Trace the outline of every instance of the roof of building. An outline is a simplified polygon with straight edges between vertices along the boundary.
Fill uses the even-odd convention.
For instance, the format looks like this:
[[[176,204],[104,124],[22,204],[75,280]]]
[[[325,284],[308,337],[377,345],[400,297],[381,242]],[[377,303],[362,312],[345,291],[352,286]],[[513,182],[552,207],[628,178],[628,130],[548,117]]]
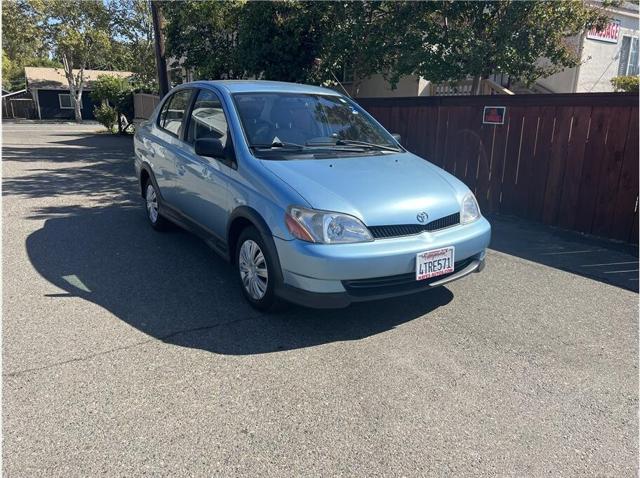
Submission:
[[[317,86],[304,84],[284,82],[260,80],[217,80],[215,81],[197,81],[193,84],[208,84],[217,85],[224,88],[231,93],[244,93],[273,92],[284,93],[289,92],[296,93],[319,94],[340,94],[334,90]]]
[[[68,89],[68,83],[63,68],[33,67],[25,67],[25,75],[28,89]],[[134,73],[125,71],[91,70],[84,70],[83,79],[84,88],[90,88],[92,82],[96,80],[99,75],[110,75],[125,78],[131,77]],[[73,74],[77,74],[79,70],[75,69]]]

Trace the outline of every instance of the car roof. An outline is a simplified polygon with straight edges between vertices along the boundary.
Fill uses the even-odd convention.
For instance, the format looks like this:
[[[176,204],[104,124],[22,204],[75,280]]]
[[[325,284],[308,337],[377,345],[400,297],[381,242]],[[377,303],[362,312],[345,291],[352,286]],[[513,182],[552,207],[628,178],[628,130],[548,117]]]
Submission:
[[[247,93],[268,92],[291,93],[296,93],[340,95],[340,93],[331,89],[310,85],[295,83],[274,81],[258,80],[218,80],[214,81],[197,81],[189,84],[196,86],[209,85],[221,87],[230,93]]]

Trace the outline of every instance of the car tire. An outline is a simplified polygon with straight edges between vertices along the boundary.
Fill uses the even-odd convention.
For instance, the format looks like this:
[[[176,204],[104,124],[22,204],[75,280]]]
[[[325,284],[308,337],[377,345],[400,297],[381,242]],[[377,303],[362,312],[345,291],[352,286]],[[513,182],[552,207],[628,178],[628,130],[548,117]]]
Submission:
[[[160,214],[159,209],[159,196],[157,188],[151,179],[148,179],[145,184],[144,189],[145,195],[144,193],[145,207],[148,221],[153,228],[158,231],[164,231],[168,229],[169,225],[169,221]]]
[[[261,311],[273,311],[281,308],[281,302],[274,293],[276,282],[276,266],[277,262],[266,245],[260,233],[256,228],[251,226],[246,228],[240,233],[235,250],[235,265],[237,275],[242,293],[251,306]]]

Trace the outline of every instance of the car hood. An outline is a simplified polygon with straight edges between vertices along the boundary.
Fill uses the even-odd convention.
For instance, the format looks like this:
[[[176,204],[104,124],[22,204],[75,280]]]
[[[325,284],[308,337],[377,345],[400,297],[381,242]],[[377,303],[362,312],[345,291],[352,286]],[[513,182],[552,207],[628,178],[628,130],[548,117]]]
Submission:
[[[460,211],[460,200],[468,189],[457,179],[425,160],[410,153],[398,153],[333,159],[275,160],[261,160],[265,167],[298,192],[313,208],[350,214],[361,219],[367,226],[401,224],[417,224],[417,215],[424,211],[429,215],[428,222]]]

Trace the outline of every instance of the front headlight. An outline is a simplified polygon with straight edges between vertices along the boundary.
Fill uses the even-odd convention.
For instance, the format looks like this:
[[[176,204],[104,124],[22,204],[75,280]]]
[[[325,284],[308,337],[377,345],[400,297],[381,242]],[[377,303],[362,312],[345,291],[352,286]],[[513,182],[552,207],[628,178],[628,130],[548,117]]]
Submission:
[[[477,202],[473,194],[474,193],[469,192],[463,199],[462,203],[461,216],[461,223],[464,224],[472,222],[480,218],[480,210]]]
[[[352,243],[373,241],[372,237],[365,225],[355,217],[337,212],[321,211],[294,206],[291,206],[285,215],[285,223],[293,236],[303,241],[329,244],[338,243]]]

